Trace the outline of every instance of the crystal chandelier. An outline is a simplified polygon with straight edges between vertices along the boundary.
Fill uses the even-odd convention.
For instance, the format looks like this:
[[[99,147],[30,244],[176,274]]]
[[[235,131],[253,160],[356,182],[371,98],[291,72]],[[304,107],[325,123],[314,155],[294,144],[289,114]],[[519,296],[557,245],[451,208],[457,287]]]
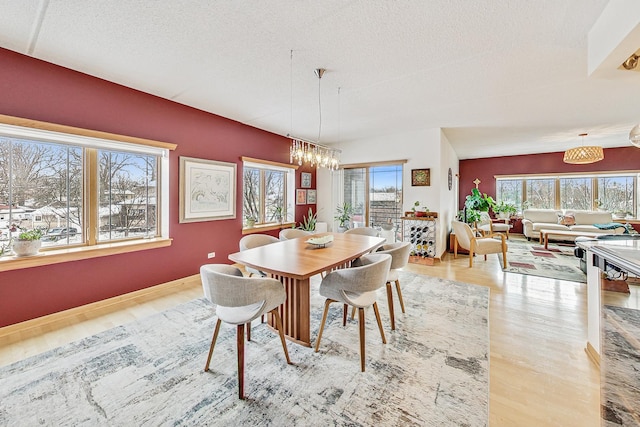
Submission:
[[[327,168],[331,170],[337,170],[339,166],[339,150],[334,149],[311,142],[296,138],[292,138],[292,144],[290,150],[290,163],[296,163],[300,165],[307,162],[312,168],[314,166]]]
[[[298,138],[289,135],[292,139],[290,150],[290,163],[296,163],[301,166],[306,163],[313,167],[323,167],[332,170],[337,170],[339,167],[339,155],[341,151],[322,145],[317,142],[313,142]],[[326,70],[321,68],[314,70],[318,80],[318,94],[319,118],[318,141],[320,140],[322,121],[322,115],[320,91],[320,82],[323,75]]]
[[[603,160],[604,158],[603,148],[599,146],[586,146],[582,145],[582,146],[570,149],[565,151],[563,161],[570,164],[588,164],[597,162]],[[584,144],[584,136],[588,135],[584,133],[578,136],[581,136]]]

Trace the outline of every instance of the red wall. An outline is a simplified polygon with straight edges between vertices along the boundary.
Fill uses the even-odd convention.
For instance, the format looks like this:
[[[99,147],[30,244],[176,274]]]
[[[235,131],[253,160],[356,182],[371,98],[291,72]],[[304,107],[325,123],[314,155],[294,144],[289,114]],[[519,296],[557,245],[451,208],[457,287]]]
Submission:
[[[460,175],[459,186],[460,190],[459,197],[459,206],[464,206],[465,198],[475,186],[473,182],[476,178],[480,180],[479,190],[495,198],[496,190],[496,184],[495,175],[536,174],[571,173],[634,170],[640,169],[640,150],[630,145],[628,147],[604,149],[604,160],[593,164],[581,165],[571,165],[563,162],[563,152],[549,153],[531,155],[511,156],[487,158],[464,160],[460,161],[459,171]]]
[[[594,172],[624,170],[640,170],[640,150],[630,145],[628,147],[604,149],[605,160],[592,164],[582,165],[571,165],[563,162],[563,152],[475,159],[461,160],[459,168],[460,177],[459,184],[460,191],[459,198],[460,206],[463,206],[465,198],[475,186],[473,182],[477,177],[480,181],[479,190],[495,198],[496,188],[494,175],[539,174]]]
[[[227,255],[237,251],[242,227],[242,168],[240,157],[246,156],[284,163],[289,163],[289,143],[286,138],[192,108],[0,48],[0,114],[8,115],[179,144],[177,149],[170,153],[170,237],[174,240],[170,247],[0,273],[0,327],[192,275],[197,274],[201,265],[209,262],[230,263]],[[185,156],[238,163],[237,219],[179,224],[179,156]],[[312,172],[312,185],[315,189],[315,169],[299,168],[295,182],[300,182],[301,171]],[[296,221],[300,221],[310,206],[296,206]],[[216,251],[216,258],[208,261],[207,253]]]

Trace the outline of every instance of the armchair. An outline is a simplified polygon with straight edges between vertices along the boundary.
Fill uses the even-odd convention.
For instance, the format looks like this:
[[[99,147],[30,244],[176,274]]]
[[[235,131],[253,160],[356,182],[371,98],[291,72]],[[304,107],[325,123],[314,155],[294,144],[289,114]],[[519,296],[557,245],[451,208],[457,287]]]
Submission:
[[[457,254],[458,246],[469,251],[469,267],[473,267],[473,258],[475,254],[484,255],[485,260],[487,259],[486,254],[497,253],[503,252],[503,268],[507,269],[507,258],[506,254],[507,250],[505,235],[500,233],[487,235],[480,237],[476,236],[469,225],[463,222],[457,221],[452,221],[452,226],[456,237],[454,245],[454,258],[457,258]],[[500,240],[493,238],[498,236]]]

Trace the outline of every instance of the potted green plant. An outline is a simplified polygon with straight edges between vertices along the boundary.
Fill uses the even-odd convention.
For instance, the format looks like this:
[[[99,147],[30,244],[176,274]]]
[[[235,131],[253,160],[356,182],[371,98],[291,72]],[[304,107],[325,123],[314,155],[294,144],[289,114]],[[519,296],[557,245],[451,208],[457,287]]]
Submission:
[[[480,212],[487,212],[495,206],[495,202],[491,196],[489,196],[485,193],[481,193],[477,188],[473,188],[470,195],[467,195],[465,201],[465,210],[466,214],[464,215],[466,223],[474,223],[480,221]]]
[[[248,215],[246,216],[245,217],[245,223],[247,228],[252,228],[254,227],[256,222],[256,218],[252,215]]]
[[[464,210],[460,210],[458,213],[457,219],[461,221],[465,222],[469,224],[473,224],[480,221],[481,219],[480,211],[473,209],[467,209],[465,208]]]
[[[285,209],[281,206],[276,206],[274,210],[274,217],[278,223],[282,224],[285,213],[284,210]]]
[[[25,256],[29,256],[37,254],[40,248],[42,243],[41,239],[43,235],[42,229],[31,229],[29,230],[21,231],[12,246],[14,254],[20,257]]]
[[[425,217],[427,216],[427,212],[429,212],[429,208],[426,206],[422,206],[421,210],[416,210],[415,212],[415,216],[420,217]],[[418,203],[420,202],[415,202]]]
[[[342,206],[337,206],[337,215],[333,218],[339,223],[338,228],[338,232],[343,232],[349,229],[349,224],[354,211],[352,207],[349,203],[345,202]]]
[[[312,210],[312,208],[309,208],[307,216],[304,216],[302,221],[298,227],[300,229],[308,231],[315,231],[317,219],[317,211],[315,214]]]
[[[518,211],[515,204],[502,201],[496,203],[492,209],[497,216],[502,219],[508,219]]]

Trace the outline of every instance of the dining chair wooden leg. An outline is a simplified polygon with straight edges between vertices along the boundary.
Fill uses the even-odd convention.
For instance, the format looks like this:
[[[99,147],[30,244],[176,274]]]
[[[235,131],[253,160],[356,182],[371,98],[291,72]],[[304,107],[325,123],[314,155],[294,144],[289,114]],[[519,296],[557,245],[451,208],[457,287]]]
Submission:
[[[383,329],[381,319],[378,308],[377,303],[378,302],[374,302],[373,307],[379,329],[383,344],[386,344],[386,340]]]
[[[336,302],[335,300],[327,299],[325,302],[325,306],[323,316],[320,327],[318,335],[316,342],[315,352],[318,352],[319,347],[322,335],[326,320],[328,312],[329,306],[332,302]]]
[[[343,326],[346,326],[347,316],[348,304],[344,304],[343,309]]]
[[[281,318],[278,311],[278,307],[270,312],[271,313],[273,314],[279,334],[282,345],[285,355],[286,360],[288,364],[292,364],[290,360],[284,334]]]
[[[360,348],[361,370],[363,372],[365,372],[365,325],[364,312],[364,308],[358,308],[359,322],[359,328]]]
[[[387,281],[386,286],[387,296],[389,311],[391,325],[391,329],[395,331],[395,325],[394,310],[393,299],[391,283]]]
[[[247,341],[251,341],[251,323],[247,321],[246,326]]]
[[[209,370],[210,360],[211,360],[217,338],[219,332],[220,326],[222,321],[219,318],[217,321],[212,339],[208,356],[204,370],[206,372],[210,371]]]
[[[354,320],[355,319],[356,307],[354,307],[356,306],[352,307],[351,318],[351,320]]]
[[[505,247],[504,246],[502,251],[503,255],[503,269],[507,269],[507,252]]]
[[[240,399],[244,399],[244,333],[245,325],[241,324],[237,326],[237,349],[238,371],[238,375],[239,397]]]
[[[401,307],[402,312],[405,313],[405,308],[399,280],[396,280],[395,283],[396,288],[399,300]]]

